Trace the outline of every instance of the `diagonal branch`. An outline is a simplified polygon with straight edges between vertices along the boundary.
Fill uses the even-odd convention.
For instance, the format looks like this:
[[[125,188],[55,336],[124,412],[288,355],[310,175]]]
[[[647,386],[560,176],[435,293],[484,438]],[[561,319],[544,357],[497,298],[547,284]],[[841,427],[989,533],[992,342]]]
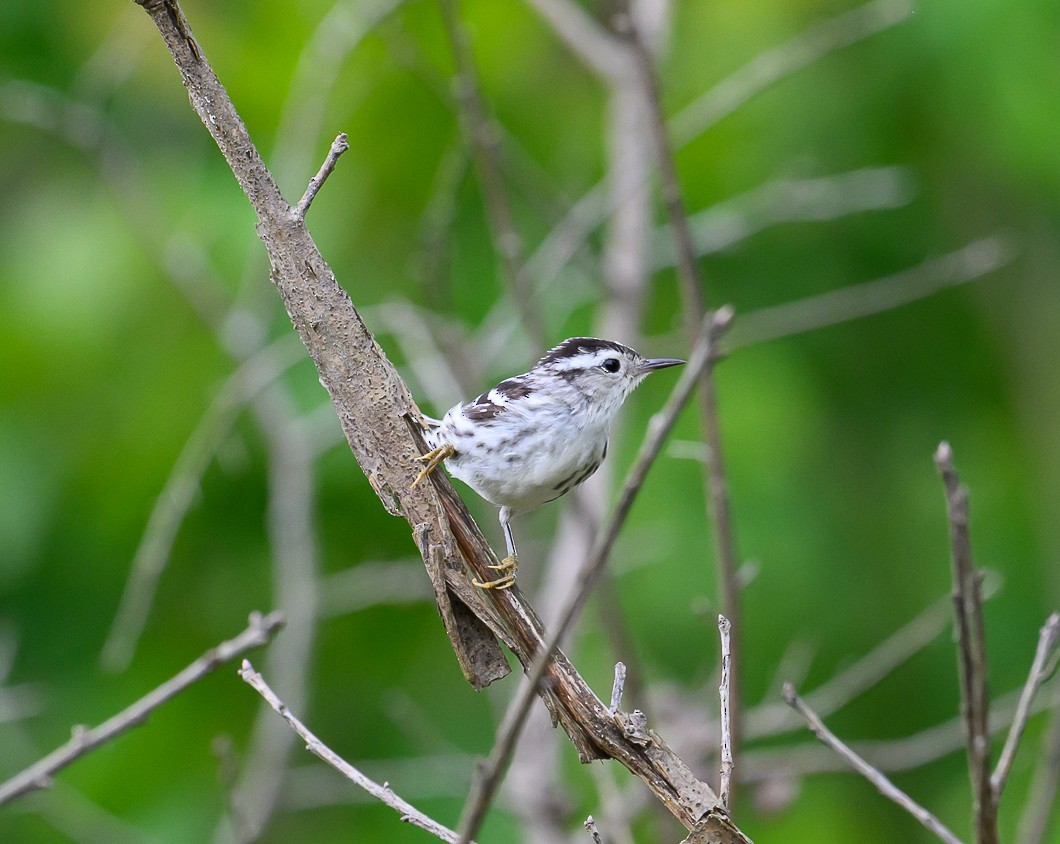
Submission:
[[[32,791],[48,787],[54,774],[66,767],[74,761],[126,731],[144,723],[149,714],[175,696],[223,664],[253,648],[266,644],[283,624],[282,616],[276,612],[263,617],[255,612],[250,618],[248,627],[239,635],[212,648],[180,672],[119,713],[93,728],[75,727],[69,741],[20,773],[0,785],[0,806]]]
[[[1030,716],[1032,703],[1039,688],[1048,675],[1048,662],[1060,634],[1060,613],[1053,612],[1041,629],[1037,648],[1027,680],[1021,693],[1014,718],[994,772],[991,777],[991,782],[995,803],[999,802],[1007,780],[1022,735]]]
[[[388,806],[401,813],[401,819],[425,830],[438,838],[451,844],[457,840],[457,834],[423,813],[393,792],[387,784],[380,785],[347,762],[324,743],[295,716],[280,699],[248,660],[244,659],[238,675],[256,691],[289,725],[306,743],[306,749],[331,766],[356,785]]]
[[[804,718],[811,731],[825,744],[837,753],[860,774],[867,779],[886,797],[900,806],[947,844],[962,844],[961,840],[931,813],[898,788],[881,772],[866,761],[828,729],[813,710],[799,697],[790,683],[786,683],[783,692],[784,700]]]

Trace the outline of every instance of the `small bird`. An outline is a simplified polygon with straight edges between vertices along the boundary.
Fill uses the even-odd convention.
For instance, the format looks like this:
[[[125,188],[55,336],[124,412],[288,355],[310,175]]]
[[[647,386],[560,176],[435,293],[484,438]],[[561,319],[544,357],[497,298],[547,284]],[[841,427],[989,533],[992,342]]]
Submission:
[[[472,581],[478,588],[507,589],[515,583],[518,558],[510,523],[511,515],[527,512],[560,497],[589,478],[597,470],[606,455],[610,426],[623,402],[649,373],[685,362],[670,358],[646,359],[631,348],[613,341],[575,336],[550,349],[527,373],[504,380],[469,403],[457,403],[440,420],[424,417],[425,437],[432,450],[417,459],[426,465],[413,483],[414,487],[443,461],[450,473],[498,508],[508,554],[498,566],[490,566],[502,575],[488,582]]]

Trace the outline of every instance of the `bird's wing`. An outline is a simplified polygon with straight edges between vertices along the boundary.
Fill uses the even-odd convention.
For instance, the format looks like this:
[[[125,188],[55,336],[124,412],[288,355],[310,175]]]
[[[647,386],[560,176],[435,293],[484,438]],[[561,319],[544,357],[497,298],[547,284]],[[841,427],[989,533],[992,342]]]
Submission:
[[[490,390],[480,395],[472,402],[463,407],[462,412],[465,417],[474,421],[486,421],[496,419],[501,416],[511,407],[512,403],[530,396],[531,390],[527,377],[523,375],[504,380]]]

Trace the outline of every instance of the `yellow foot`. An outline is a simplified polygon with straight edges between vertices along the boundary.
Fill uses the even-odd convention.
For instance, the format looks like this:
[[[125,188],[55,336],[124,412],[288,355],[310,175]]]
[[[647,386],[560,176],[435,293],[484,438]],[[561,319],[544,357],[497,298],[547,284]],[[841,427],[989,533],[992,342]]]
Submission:
[[[416,458],[417,461],[427,464],[420,472],[409,488],[415,487],[441,463],[447,458],[452,456],[457,452],[451,444],[447,443],[438,447],[427,453]]]
[[[488,568],[505,573],[496,580],[482,582],[472,578],[472,584],[477,587],[485,589],[507,589],[514,585],[516,581],[516,573],[518,565],[518,559],[514,555],[510,555],[502,560],[498,565],[487,566]]]

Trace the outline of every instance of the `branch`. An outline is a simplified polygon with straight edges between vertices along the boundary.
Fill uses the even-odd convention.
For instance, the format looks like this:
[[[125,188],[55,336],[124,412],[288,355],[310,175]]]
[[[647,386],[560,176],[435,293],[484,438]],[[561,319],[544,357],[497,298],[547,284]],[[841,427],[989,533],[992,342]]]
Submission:
[[[283,617],[277,612],[263,617],[257,612],[250,616],[248,628],[234,638],[226,641],[209,650],[179,673],[125,709],[93,729],[76,726],[69,741],[20,773],[0,785],[0,806],[30,792],[50,786],[53,775],[81,757],[126,731],[143,723],[149,714],[188,687],[201,679],[221,665],[253,648],[266,644],[283,624]]]
[[[956,618],[958,658],[961,689],[961,707],[967,743],[968,762],[973,794],[973,811],[977,841],[981,844],[998,844],[995,797],[990,779],[989,699],[980,576],[973,567],[969,534],[968,491],[960,485],[950,444],[942,441],[935,452],[935,462],[943,478],[948,512],[954,587],[953,596]]]
[[[440,612],[464,676],[479,689],[511,670],[490,630],[486,602],[467,584],[452,585],[444,573],[464,569],[439,498],[427,484],[411,490],[415,458],[421,453],[422,441],[403,420],[420,418],[408,389],[370,334],[307,231],[303,218],[287,203],[253,143],[234,105],[200,50],[176,0],[136,0],[149,13],[178,67],[193,107],[213,137],[259,219],[257,230],[269,253],[272,280],[280,292],[289,315],[334,404],[349,445],[387,512],[405,517],[424,539],[422,555],[431,570]]]
[[[366,776],[327,746],[292,713],[269,686],[260,674],[254,670],[249,660],[244,659],[238,675],[260,694],[263,699],[275,710],[306,743],[306,749],[338,771],[357,786],[400,813],[402,821],[410,823],[427,831],[442,840],[454,844],[457,839],[457,834],[421,812],[393,792],[386,784],[380,785]]]
[[[294,210],[300,218],[304,218],[319,190],[335,168],[338,158],[349,149],[348,139],[346,133],[340,133],[332,143],[327,155],[317,174],[309,182],[305,192]]]
[[[721,644],[721,682],[719,687],[721,736],[721,760],[719,794],[723,806],[728,808],[731,791],[731,783],[734,766],[732,747],[730,705],[731,695],[730,691],[731,673],[731,622],[723,615],[719,615],[718,622]]]
[[[808,726],[817,737],[845,760],[859,773],[873,784],[880,793],[900,806],[941,839],[949,844],[962,844],[959,838],[939,821],[936,817],[895,786],[886,776],[862,758],[828,729],[812,709],[799,697],[790,683],[786,683],[783,692],[784,700],[806,720]]]
[[[990,779],[995,805],[999,802],[1007,781],[1019,743],[1031,713],[1031,705],[1039,688],[1048,675],[1047,664],[1060,634],[1060,613],[1053,613],[1047,620],[1041,629],[1034,659],[1025,685],[1021,693],[1014,718],[996,767]]]

